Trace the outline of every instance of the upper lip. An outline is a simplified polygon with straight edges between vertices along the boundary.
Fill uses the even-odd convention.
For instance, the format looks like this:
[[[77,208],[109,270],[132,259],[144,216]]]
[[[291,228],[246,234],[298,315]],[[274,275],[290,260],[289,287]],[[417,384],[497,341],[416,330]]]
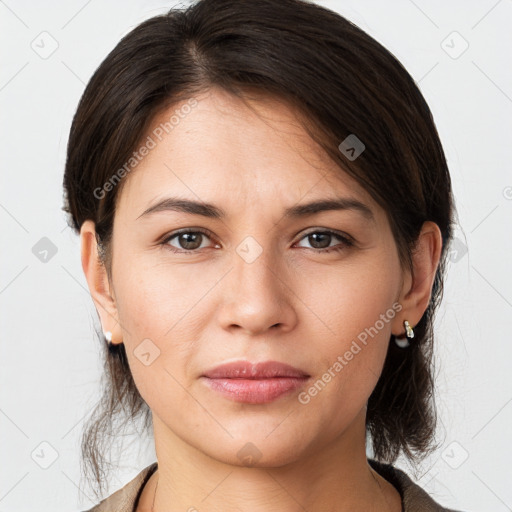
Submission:
[[[307,373],[290,365],[276,361],[268,361],[256,363],[251,363],[247,361],[236,361],[220,365],[206,372],[202,376],[210,378],[227,378],[260,379],[282,377],[292,377],[299,378],[310,377]]]

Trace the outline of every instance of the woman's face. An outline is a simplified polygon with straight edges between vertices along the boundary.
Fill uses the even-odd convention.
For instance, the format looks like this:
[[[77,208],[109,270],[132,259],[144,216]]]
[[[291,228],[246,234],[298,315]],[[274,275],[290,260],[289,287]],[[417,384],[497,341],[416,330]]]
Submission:
[[[386,214],[359,185],[327,159],[299,126],[290,109],[271,99],[252,103],[264,120],[234,97],[215,89],[199,97],[194,107],[182,109],[177,105],[157,118],[151,130],[166,122],[177,109],[179,120],[167,134],[162,129],[148,132],[155,144],[127,177],[116,209],[113,236],[112,289],[122,339],[136,385],[152,411],[159,437],[180,440],[218,460],[240,465],[244,451],[252,450],[260,464],[282,464],[319,450],[356,424],[363,428],[366,403],[380,375],[391,333],[402,333],[399,299],[403,285],[398,255]],[[272,360],[296,367],[310,376],[288,392],[264,403],[250,403],[212,389],[203,374],[220,364],[242,360],[253,363]],[[148,214],[143,212],[169,197],[210,204],[223,213],[215,216],[161,208]],[[363,203],[372,214],[355,207],[286,215],[286,211],[308,203],[342,199]],[[189,235],[169,237],[185,227]]]

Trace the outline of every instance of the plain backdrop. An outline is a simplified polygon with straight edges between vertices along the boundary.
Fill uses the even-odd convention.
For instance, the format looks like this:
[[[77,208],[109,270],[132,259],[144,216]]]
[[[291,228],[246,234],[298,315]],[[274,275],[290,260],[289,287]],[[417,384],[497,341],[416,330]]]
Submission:
[[[37,2],[0,0],[0,67],[1,157],[0,219],[2,230],[0,278],[0,512],[68,512],[90,508],[95,502],[86,490],[79,490],[79,438],[83,421],[98,397],[102,362],[94,329],[97,316],[81,267],[79,239],[67,225],[62,208],[62,180],[69,129],[77,103],[90,76],[120,38],[145,19],[168,10],[174,4],[157,0]],[[375,0],[335,0],[319,2],[350,19],[389,49],[414,77],[431,108],[448,159],[460,221],[451,253],[444,298],[436,322],[437,401],[440,418],[438,438],[442,447],[415,471],[402,458],[396,463],[443,505],[465,511],[503,512],[512,510],[511,470],[512,379],[510,369],[512,357],[512,171],[512,61],[512,0],[479,0],[401,0],[382,2]],[[128,436],[118,470],[111,475],[110,494],[155,460],[152,443]],[[41,247],[48,251],[42,259]]]

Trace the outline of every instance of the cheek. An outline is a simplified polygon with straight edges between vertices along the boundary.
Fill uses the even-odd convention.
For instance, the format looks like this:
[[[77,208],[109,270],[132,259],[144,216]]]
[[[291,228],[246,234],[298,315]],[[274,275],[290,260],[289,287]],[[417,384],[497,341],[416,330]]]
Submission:
[[[303,315],[324,334],[322,343],[326,349],[324,353],[332,355],[333,351],[338,352],[359,335],[363,338],[367,329],[371,329],[374,338],[387,340],[391,331],[392,315],[396,314],[395,310],[389,311],[393,304],[397,294],[400,275],[397,261],[391,256],[382,251],[353,259],[345,265],[333,266],[318,270],[313,274],[306,272],[301,273],[307,278],[301,280],[300,288],[294,285],[294,290],[306,306]],[[372,328],[376,322],[380,337],[376,335]],[[381,315],[387,316],[383,324]]]
[[[119,264],[117,275],[116,292],[119,288],[118,310],[128,331],[130,326],[134,332],[138,334],[150,333],[158,338],[172,337],[171,333],[182,323],[189,323],[189,314],[200,300],[218,280],[218,276],[198,275],[197,271],[186,265],[170,265],[165,263],[164,253],[156,252],[152,254],[133,255]]]
[[[397,313],[393,306],[400,277],[398,264],[393,258],[383,253],[373,255],[371,260],[355,262],[350,266],[341,267],[336,273],[328,268],[324,277],[318,274],[306,281],[300,291],[308,300],[308,316],[311,320],[309,329],[315,342],[315,353],[319,362],[314,389],[304,397],[319,414],[325,414],[325,420],[337,418],[338,422],[345,421],[363,407],[376,384],[384,363],[391,333],[391,324]]]
[[[116,298],[120,321],[123,331],[123,339],[132,375],[141,395],[151,407],[162,387],[168,387],[169,393],[178,398],[180,388],[178,382],[183,383],[187,381],[186,371],[194,371],[191,365],[196,349],[195,340],[200,339],[200,322],[197,318],[201,309],[194,306],[205,292],[206,283],[191,280],[192,276],[184,277],[175,272],[171,273],[164,265],[147,265],[134,259],[125,261],[117,269]]]

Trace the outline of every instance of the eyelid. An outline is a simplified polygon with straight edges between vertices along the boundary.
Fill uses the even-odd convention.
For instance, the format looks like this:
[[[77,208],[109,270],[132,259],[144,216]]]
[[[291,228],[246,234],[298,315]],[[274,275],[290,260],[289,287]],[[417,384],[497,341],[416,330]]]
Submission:
[[[188,227],[184,228],[181,228],[173,231],[165,235],[164,234],[163,240],[168,239],[180,234],[184,233],[195,232],[200,232],[205,234],[211,237],[215,238],[214,234],[209,230],[207,228],[193,227]]]
[[[319,227],[315,227],[301,234],[301,237],[297,241],[301,240],[305,237],[313,233],[323,233],[336,235],[342,238],[344,238],[353,243],[357,242],[352,236],[347,233],[333,229]]]
[[[206,228],[192,227],[188,227],[186,228],[182,228],[171,232],[163,236],[161,240],[157,243],[160,245],[166,245],[172,239],[183,233],[201,233],[206,235],[209,239],[215,240],[215,235],[211,231]],[[191,251],[181,250],[184,252],[197,252],[197,250]],[[175,249],[178,251],[180,249]]]
[[[293,245],[297,244],[309,235],[315,233],[328,234],[333,235],[341,239],[346,246],[353,246],[356,242],[354,238],[347,233],[328,228],[314,227],[300,234],[302,235],[295,241]],[[170,239],[173,239],[183,233],[203,233],[215,243],[216,238],[211,231],[206,228],[194,227],[188,227],[186,228],[182,228],[165,235],[158,244],[162,246],[169,246]],[[191,254],[198,253],[198,249],[192,250],[181,249],[170,246],[172,251],[178,253],[187,253]],[[337,246],[322,249],[306,248],[319,253],[326,253],[336,248]]]

